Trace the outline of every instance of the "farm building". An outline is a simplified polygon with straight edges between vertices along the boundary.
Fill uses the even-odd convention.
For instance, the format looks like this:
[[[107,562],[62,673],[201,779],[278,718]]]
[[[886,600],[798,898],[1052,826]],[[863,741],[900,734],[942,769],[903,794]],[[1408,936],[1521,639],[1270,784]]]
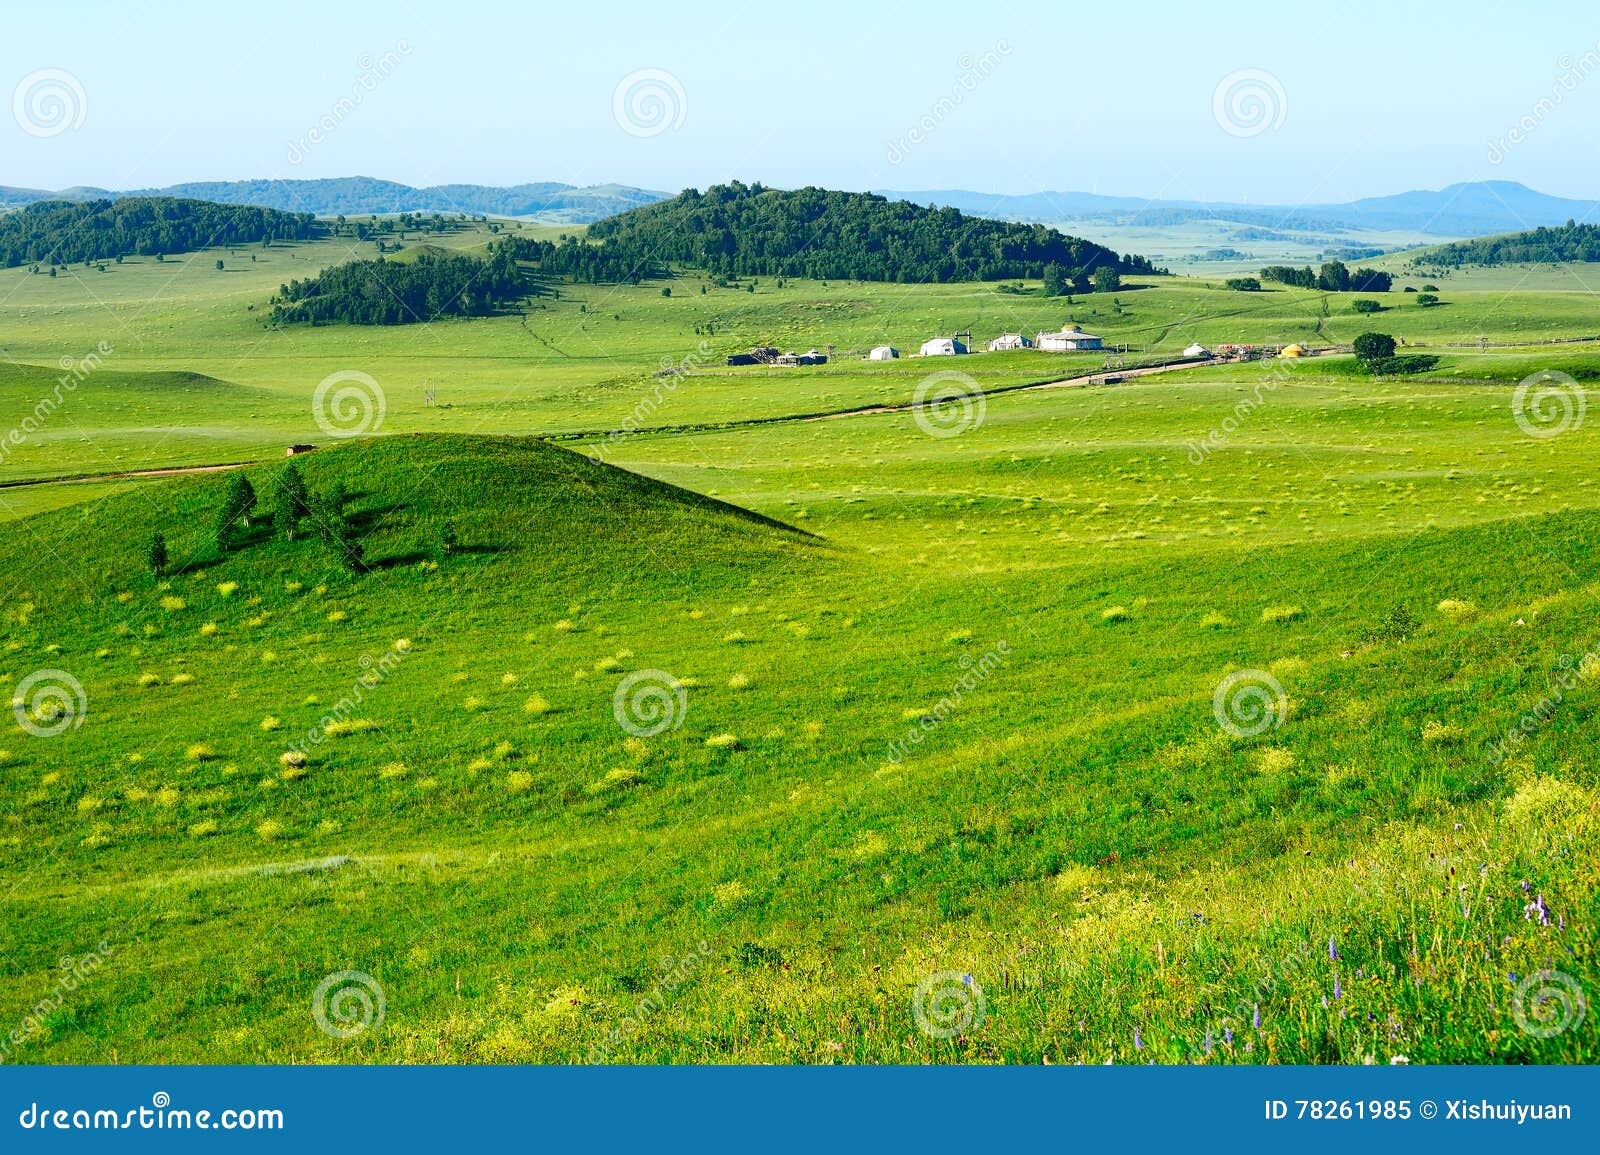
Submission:
[[[767,346],[754,347],[749,353],[730,355],[727,359],[728,366],[741,366],[759,364],[772,364],[779,358],[779,352],[778,348]]]
[[[901,355],[897,349],[889,345],[880,345],[870,350],[866,359],[873,361],[882,361],[896,359]]]
[[[1042,351],[1053,352],[1061,352],[1085,350],[1097,350],[1103,347],[1102,338],[1084,331],[1076,325],[1070,324],[1063,327],[1059,332],[1047,333],[1040,333],[1035,340],[1036,347]]]
[[[786,352],[775,357],[771,363],[780,366],[795,366],[818,365],[826,363],[828,359],[827,355],[813,348],[805,353]]]
[[[1198,343],[1194,343],[1184,349],[1183,356],[1188,357],[1209,357],[1212,355],[1209,349]]]
[[[1018,333],[1007,333],[991,341],[988,347],[990,351],[1006,351],[1031,348],[1033,343],[1030,339]]]
[[[924,342],[920,348],[920,356],[939,356],[962,355],[969,353],[968,345],[956,338],[935,338]]]

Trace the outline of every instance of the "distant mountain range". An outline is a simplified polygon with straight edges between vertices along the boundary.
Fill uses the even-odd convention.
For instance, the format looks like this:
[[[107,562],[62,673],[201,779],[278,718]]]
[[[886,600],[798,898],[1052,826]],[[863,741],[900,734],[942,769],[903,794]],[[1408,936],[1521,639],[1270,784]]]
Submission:
[[[348,178],[184,183],[157,189],[109,190],[84,186],[54,191],[0,187],[0,207],[14,207],[50,199],[87,200],[128,196],[174,196],[324,215],[408,212],[453,212],[525,218],[553,224],[586,224],[633,208],[666,199],[670,194],[612,184],[582,187],[553,182],[531,183],[508,187],[456,184],[418,188],[395,182],[357,176]]]
[[[1451,238],[1489,235],[1600,218],[1600,201],[1576,200],[1547,195],[1510,180],[1457,183],[1436,191],[1420,190],[1338,204],[1254,205],[1106,196],[1079,192],[1045,192],[1016,196],[955,190],[881,191],[887,197],[956,208],[968,214],[1058,225],[1079,221],[1100,221],[1156,227],[1198,220],[1227,221],[1264,228],[1333,232],[1356,229],[1412,232]]]
[[[1255,205],[1109,196],[1080,192],[1042,192],[1020,196],[960,190],[877,191],[887,197],[956,208],[974,216],[1065,226],[1081,221],[1157,227],[1200,221],[1225,221],[1265,229],[1334,233],[1351,230],[1408,232],[1450,238],[1475,237],[1600,219],[1600,202],[1549,196],[1510,180],[1456,183],[1438,191],[1420,190],[1338,204]],[[133,195],[167,195],[323,215],[437,211],[515,217],[556,224],[584,224],[669,198],[673,194],[614,184],[579,187],[552,181],[505,187],[455,183],[421,188],[357,175],[348,178],[183,183],[162,188],[117,191],[83,187],[51,191],[0,186],[0,209],[48,199],[83,200]]]

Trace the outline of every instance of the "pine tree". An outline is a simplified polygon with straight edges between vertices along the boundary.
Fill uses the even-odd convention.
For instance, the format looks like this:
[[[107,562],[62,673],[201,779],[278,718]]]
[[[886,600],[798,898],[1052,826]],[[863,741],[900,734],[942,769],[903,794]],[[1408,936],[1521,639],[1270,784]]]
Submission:
[[[298,465],[291,461],[277,478],[274,524],[280,529],[286,541],[293,542],[302,522],[313,516],[313,504],[311,495]]]
[[[146,558],[148,567],[154,576],[159,577],[163,575],[169,563],[168,549],[163,535],[159,532],[152,534],[147,547]]]

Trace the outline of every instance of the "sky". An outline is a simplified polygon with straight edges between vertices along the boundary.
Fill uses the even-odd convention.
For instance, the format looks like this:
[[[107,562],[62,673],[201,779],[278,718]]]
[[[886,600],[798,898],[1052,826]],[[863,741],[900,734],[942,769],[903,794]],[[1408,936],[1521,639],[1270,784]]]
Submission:
[[[384,2],[217,4],[6,0],[0,35],[0,95],[10,95],[10,116],[0,115],[0,185],[129,189],[196,180],[373,176],[412,184],[619,183],[667,191],[728,180],[877,190],[1082,191],[1131,196],[1286,204],[1325,203],[1478,179],[1516,180],[1557,196],[1600,197],[1600,9],[1557,0],[1523,13],[1494,3],[1210,3],[1045,4],[1016,0],[770,4],[745,3],[593,4]]]

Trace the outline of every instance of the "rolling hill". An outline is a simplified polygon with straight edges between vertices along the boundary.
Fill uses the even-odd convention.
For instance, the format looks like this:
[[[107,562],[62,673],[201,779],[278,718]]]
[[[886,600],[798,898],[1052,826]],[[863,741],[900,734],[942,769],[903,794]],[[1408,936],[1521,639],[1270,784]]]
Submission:
[[[501,187],[467,184],[452,184],[419,188],[395,182],[359,176],[344,178],[190,182],[160,188],[119,191],[82,187],[53,191],[0,187],[0,206],[26,204],[48,199],[91,200],[130,196],[194,198],[229,204],[254,205],[291,212],[307,212],[320,216],[431,212],[520,217],[551,224],[583,224],[665,198],[668,194],[613,184],[579,187],[552,181]]]

